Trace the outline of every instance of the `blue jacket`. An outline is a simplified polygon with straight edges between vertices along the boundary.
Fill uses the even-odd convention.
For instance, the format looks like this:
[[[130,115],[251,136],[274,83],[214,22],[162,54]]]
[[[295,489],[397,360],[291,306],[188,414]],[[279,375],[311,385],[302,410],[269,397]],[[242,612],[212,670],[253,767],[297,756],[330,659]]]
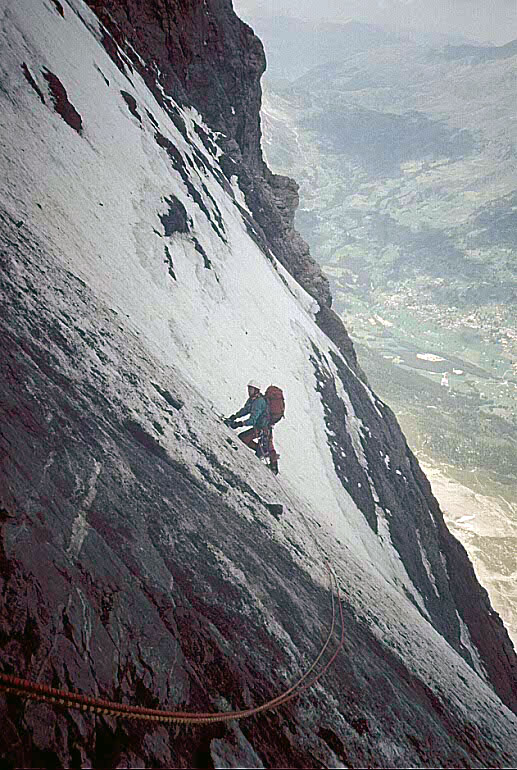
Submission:
[[[249,413],[250,417],[244,422],[244,425],[249,425],[260,430],[267,426],[269,423],[269,410],[267,400],[262,395],[254,398],[248,398],[243,408],[235,414],[235,418],[239,418]]]

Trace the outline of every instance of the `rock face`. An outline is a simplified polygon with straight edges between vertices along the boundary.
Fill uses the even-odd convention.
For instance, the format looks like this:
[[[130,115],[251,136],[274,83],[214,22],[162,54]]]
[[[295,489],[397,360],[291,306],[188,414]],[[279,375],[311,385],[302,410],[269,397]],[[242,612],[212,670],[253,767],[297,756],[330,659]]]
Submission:
[[[260,154],[259,80],[264,64],[261,45],[225,2],[183,3],[89,3],[16,0],[0,21],[6,48],[1,64],[0,117],[5,138],[0,148],[1,413],[0,442],[0,671],[47,685],[130,704],[194,712],[234,710],[259,705],[289,688],[314,661],[332,624],[332,606],[326,564],[330,562],[342,593],[346,644],[327,673],[294,701],[238,723],[172,727],[140,724],[27,701],[0,691],[0,755],[6,767],[511,767],[516,765],[516,660],[508,635],[476,580],[463,548],[449,535],[431,491],[390,410],[371,391],[358,369],[346,331],[331,310],[327,286],[291,227],[297,186],[267,171]],[[281,475],[276,479],[219,419],[236,408],[234,391],[252,368],[269,373],[286,389],[287,417],[274,431],[281,451]]]
[[[273,498],[284,505],[280,521],[270,512],[271,484],[267,470],[257,474],[246,451],[222,438],[217,458],[205,436],[223,431],[208,414],[191,408],[192,392],[171,367],[164,367],[133,337],[113,325],[113,315],[76,277],[56,268],[35,243],[36,260],[26,258],[30,238],[13,227],[9,254],[2,252],[3,292],[11,307],[2,318],[3,357],[1,527],[2,623],[1,669],[58,686],[151,707],[180,704],[190,711],[215,710],[226,702],[234,708],[248,707],[273,697],[301,674],[304,660],[314,659],[331,622],[329,593],[299,563],[300,559],[321,574],[301,511],[278,489]],[[368,617],[378,612],[378,597],[365,580],[364,568],[341,548],[346,576],[344,602],[346,646],[321,686],[294,703],[240,724],[173,729],[147,727],[57,710],[42,704],[0,697],[3,730],[0,743],[4,766],[203,767],[355,767],[512,766],[511,727],[506,709],[448,645],[420,640],[420,666],[440,668],[444,693],[418,676],[406,649],[414,624],[427,625],[417,608],[404,610],[405,636],[393,647],[388,641],[400,620],[392,597],[383,595],[384,641]],[[486,620],[472,574],[453,582],[462,612],[467,601],[492,652],[482,660],[502,697],[510,696],[502,655],[511,653],[500,623]],[[415,515],[430,497],[424,480],[416,487],[404,441],[397,440],[408,474],[405,503]],[[464,553],[439,524],[448,568],[458,576]],[[331,426],[340,423],[328,386],[323,386]],[[166,452],[158,438],[173,430]],[[457,693],[446,689],[447,679],[456,676]],[[453,640],[456,629],[443,627],[442,633]],[[119,349],[125,350],[124,365],[116,364]],[[453,623],[442,603],[443,624]],[[437,600],[433,623],[441,616]],[[45,270],[46,286],[37,280]]]

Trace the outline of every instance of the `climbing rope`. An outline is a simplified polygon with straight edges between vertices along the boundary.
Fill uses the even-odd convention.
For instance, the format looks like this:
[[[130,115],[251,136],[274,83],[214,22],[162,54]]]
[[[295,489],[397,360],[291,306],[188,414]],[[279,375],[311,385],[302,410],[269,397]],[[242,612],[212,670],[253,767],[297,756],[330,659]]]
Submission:
[[[345,635],[343,612],[338,581],[335,574],[327,563],[327,568],[329,572],[332,601],[332,624],[326,640],[314,662],[290,688],[274,698],[254,708],[224,712],[187,712],[153,709],[105,700],[51,687],[7,674],[0,673],[0,690],[21,697],[54,704],[58,706],[122,718],[157,722],[191,724],[202,724],[242,719],[279,706],[298,696],[316,683],[330,667],[343,647]],[[309,679],[324,655],[332,639],[336,623],[335,599],[333,585],[335,586],[341,629],[340,641],[337,648],[322,670]]]

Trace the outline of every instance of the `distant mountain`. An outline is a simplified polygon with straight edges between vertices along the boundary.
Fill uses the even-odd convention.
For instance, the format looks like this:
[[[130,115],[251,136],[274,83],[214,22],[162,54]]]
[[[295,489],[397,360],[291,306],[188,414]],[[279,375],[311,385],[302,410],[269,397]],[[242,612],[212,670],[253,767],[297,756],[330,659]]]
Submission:
[[[491,61],[510,58],[517,55],[517,40],[513,40],[504,45],[498,46],[480,46],[468,45],[454,46],[450,45],[445,47],[443,54],[445,57],[452,60],[457,59],[470,58],[480,61]]]
[[[397,42],[400,37],[379,27],[354,21],[343,24],[304,21],[296,18],[279,16],[271,18],[254,18],[249,21],[255,31],[266,43],[267,78],[294,80],[320,64],[348,57],[360,51],[366,51],[379,46]]]
[[[466,40],[456,35],[446,35],[430,30],[405,28],[399,25],[393,28],[366,23],[353,19],[341,23],[316,20],[308,20],[280,15],[274,16],[251,15],[246,19],[258,36],[264,41],[266,52],[266,81],[275,82],[282,80],[294,81],[320,65],[331,66],[336,63],[342,62],[358,53],[371,51],[386,46],[394,46],[406,43],[410,44],[445,47],[446,51],[460,50]],[[490,50],[466,44],[465,49],[471,47],[475,50]]]

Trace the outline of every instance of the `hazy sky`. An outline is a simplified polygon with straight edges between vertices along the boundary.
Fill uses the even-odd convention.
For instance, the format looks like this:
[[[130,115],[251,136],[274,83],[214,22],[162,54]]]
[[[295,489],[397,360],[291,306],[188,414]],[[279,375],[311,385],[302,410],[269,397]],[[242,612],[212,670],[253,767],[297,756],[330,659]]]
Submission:
[[[517,0],[233,0],[235,10],[245,21],[250,15],[263,16],[291,15],[299,18],[344,21],[350,18],[377,24],[388,24],[392,27],[416,27],[440,33],[449,33],[496,44],[503,44],[517,38]]]

